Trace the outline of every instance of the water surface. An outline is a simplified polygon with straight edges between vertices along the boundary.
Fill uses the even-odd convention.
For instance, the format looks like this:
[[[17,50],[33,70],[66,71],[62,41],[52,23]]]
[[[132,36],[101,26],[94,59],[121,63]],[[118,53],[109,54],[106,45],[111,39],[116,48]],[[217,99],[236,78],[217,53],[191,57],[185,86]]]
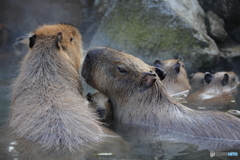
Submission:
[[[183,160],[196,160],[209,159],[213,160],[218,159],[237,159],[240,157],[210,157],[210,151],[238,152],[240,155],[240,142],[236,141],[232,141],[215,139],[207,139],[185,135],[168,131],[137,126],[123,125],[124,124],[115,123],[110,126],[111,130],[115,131],[117,134],[112,137],[107,138],[101,143],[95,144],[93,148],[82,147],[77,153],[65,153],[67,152],[53,154],[51,151],[48,152],[40,150],[38,145],[34,144],[30,146],[26,145],[24,141],[19,140],[10,135],[10,133],[5,125],[10,113],[10,85],[12,81],[17,75],[18,64],[14,62],[13,63],[5,64],[1,65],[0,72],[0,124],[1,128],[0,135],[0,159],[7,160],[36,159],[54,160],[55,159],[90,159],[131,159],[148,160],[152,159],[156,160],[160,159]],[[239,100],[237,99],[235,103],[236,109],[240,109],[238,104]],[[91,92],[90,87],[84,87]],[[236,97],[240,97],[237,94]]]

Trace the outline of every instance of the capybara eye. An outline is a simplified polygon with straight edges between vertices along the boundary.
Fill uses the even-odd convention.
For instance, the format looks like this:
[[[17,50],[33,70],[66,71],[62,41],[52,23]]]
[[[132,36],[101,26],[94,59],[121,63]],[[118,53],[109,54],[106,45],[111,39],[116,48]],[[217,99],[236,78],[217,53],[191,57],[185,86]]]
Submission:
[[[185,66],[186,65],[182,65],[183,69]]]
[[[70,42],[72,42],[74,39],[75,38],[70,38]]]
[[[124,69],[119,67],[116,68],[118,69],[120,73],[126,73],[128,72]]]
[[[85,58],[85,60],[90,61],[90,56],[87,54]]]
[[[232,82],[235,82],[236,80],[236,78],[234,78],[233,77]]]

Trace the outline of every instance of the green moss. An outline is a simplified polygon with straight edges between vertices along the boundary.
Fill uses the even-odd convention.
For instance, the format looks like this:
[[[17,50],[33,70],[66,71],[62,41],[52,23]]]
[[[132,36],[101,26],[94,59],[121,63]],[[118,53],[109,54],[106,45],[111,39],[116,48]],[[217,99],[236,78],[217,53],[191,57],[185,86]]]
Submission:
[[[105,44],[109,47],[113,47],[117,49],[123,50],[140,58],[150,64],[157,58],[163,60],[173,58],[182,58],[182,60],[186,60],[190,68],[194,66],[197,67],[201,66],[206,61],[203,59],[211,59],[212,57],[208,55],[205,49],[209,45],[208,42],[204,42],[197,39],[193,35],[197,33],[189,24],[179,17],[174,15],[166,2],[162,1],[158,1],[155,5],[147,6],[143,3],[151,3],[154,1],[129,1],[123,0],[117,2],[114,9],[103,19],[100,31],[107,39]],[[208,38],[204,39],[207,41]]]
[[[140,7],[134,3],[130,5],[128,4],[126,8],[117,8],[105,19],[104,32],[106,33],[113,43],[119,44],[128,50],[132,50],[132,48],[140,48],[146,50],[152,50],[156,51],[167,50],[171,50],[176,52],[187,53],[189,52],[189,47],[193,47],[197,49],[201,48],[198,43],[198,41],[192,35],[192,30],[184,27],[177,27],[173,24],[180,24],[184,22],[176,18],[171,24],[168,24],[171,17],[161,15],[159,9],[153,8],[147,12],[142,10],[144,10],[144,6]],[[118,6],[124,7],[124,5],[120,5]],[[168,27],[172,24],[172,28]],[[130,3],[129,1],[125,3]],[[130,6],[133,8],[128,8]]]

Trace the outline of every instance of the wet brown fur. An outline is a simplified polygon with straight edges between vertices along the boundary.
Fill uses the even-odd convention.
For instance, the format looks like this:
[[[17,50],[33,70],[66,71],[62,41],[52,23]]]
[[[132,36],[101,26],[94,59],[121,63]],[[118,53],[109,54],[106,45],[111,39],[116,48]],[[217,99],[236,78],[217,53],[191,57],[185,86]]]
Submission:
[[[215,138],[219,138],[236,140],[240,140],[240,120],[237,118],[229,114],[216,111],[196,111],[186,107],[179,103],[174,101],[168,94],[159,78],[157,78],[153,85],[146,87],[143,82],[144,74],[142,73],[150,72],[155,73],[154,67],[148,65],[136,57],[105,47],[96,47],[89,50],[84,61],[82,69],[82,74],[88,84],[103,93],[110,98],[113,109],[114,117],[117,120],[121,122],[136,125],[140,125],[159,128],[199,137]],[[123,68],[126,72],[120,72]],[[122,68],[120,71],[118,67]]]
[[[204,81],[204,77],[205,73],[200,72],[196,72],[198,73],[193,74],[189,80],[190,86],[191,84],[192,89],[196,90],[197,89],[205,86],[208,84]]]
[[[111,122],[113,120],[112,113],[112,108],[108,97],[102,93],[98,92],[93,94],[89,94],[88,93],[87,98],[90,102],[89,106],[93,108],[98,114],[99,112],[100,119],[101,121],[106,122]]]
[[[233,72],[218,72],[214,74],[212,79],[210,83],[204,87],[191,94],[187,97],[187,102],[191,104],[191,105],[212,106],[221,105],[231,103],[232,100],[234,100],[234,98],[236,91],[236,87],[238,86],[239,82],[238,76]],[[229,79],[227,83],[228,84],[223,85],[222,82],[222,80],[224,76],[224,74],[228,74],[229,75]]]
[[[88,107],[88,103],[82,94],[82,85],[79,76],[79,68],[81,64],[82,46],[81,36],[78,30],[73,26],[62,24],[56,24],[54,25],[44,25],[35,30],[32,39],[30,37],[30,44],[31,48],[29,52],[25,57],[21,64],[20,73],[12,86],[11,117],[10,115],[9,125],[13,130],[17,137],[29,140],[41,144],[44,149],[49,149],[58,150],[67,149],[73,152],[81,146],[86,145],[92,142],[100,141],[103,134],[102,129],[93,110]]]
[[[175,59],[170,59],[168,60],[162,61],[161,64],[162,64],[161,68],[165,71],[167,75],[166,75],[165,79],[162,80],[162,84],[163,84],[165,88],[171,96],[177,93],[192,89],[191,88],[191,87],[189,84],[189,83],[186,71],[184,67],[184,63],[182,61]],[[181,64],[180,65],[180,72],[178,73],[175,71],[174,66],[177,63]]]

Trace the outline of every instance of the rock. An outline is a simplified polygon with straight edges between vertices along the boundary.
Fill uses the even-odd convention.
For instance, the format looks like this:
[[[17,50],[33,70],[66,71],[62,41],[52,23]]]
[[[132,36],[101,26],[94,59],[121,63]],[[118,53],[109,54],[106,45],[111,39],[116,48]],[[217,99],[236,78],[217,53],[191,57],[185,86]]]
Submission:
[[[216,15],[224,20],[225,24],[225,30],[228,32],[235,29],[239,24],[240,20],[240,11],[239,13],[240,5],[240,1],[236,0],[215,0],[198,0],[199,3],[205,12],[211,11],[215,13]]]
[[[100,0],[94,0],[94,2],[91,2],[91,0],[81,0],[85,9],[84,10],[84,16],[83,20],[79,29],[82,35],[82,37],[85,49],[86,48],[88,48],[90,42],[95,33],[100,25],[101,21],[104,16],[104,15],[108,9],[109,8],[111,8],[111,0],[104,0],[98,1]]]
[[[240,55],[240,44],[239,46],[240,40],[240,11],[239,13],[240,5],[240,1],[236,0],[217,0],[219,1],[211,0],[198,0],[199,3],[205,12],[208,13],[211,11],[217,16],[221,19],[223,19],[218,22],[224,21],[224,29],[228,35],[227,39],[223,42],[218,39],[214,38],[220,51],[220,57],[230,62],[229,65],[233,65],[231,64],[232,62],[230,61],[235,61],[232,59],[239,57]],[[222,63],[218,65],[221,66],[227,66],[226,65]]]
[[[215,14],[211,11],[209,11],[206,13],[206,17],[209,23],[208,31],[210,36],[215,40],[223,42],[226,41],[228,35],[225,30],[224,27],[224,23],[223,19],[222,19]]]
[[[98,28],[86,49],[96,46],[106,46],[120,50],[124,50],[126,52],[134,55],[144,60],[145,62],[150,63],[154,61],[156,57],[161,57],[161,59],[181,58],[186,64],[186,69],[191,71],[203,66],[210,66],[217,62],[218,58],[218,49],[215,43],[207,34],[206,28],[204,24],[204,13],[196,0],[188,0],[182,1],[172,0],[164,1],[160,0],[138,1],[138,3],[132,1],[128,1],[111,1]]]
[[[233,30],[230,32],[231,35],[234,40],[239,44],[240,42],[240,25],[238,26]]]
[[[24,0],[20,1],[16,0],[2,0],[0,7],[1,23],[5,23],[11,32],[12,43],[8,46],[12,47],[14,41],[17,37],[21,36],[30,32],[37,27],[44,24],[64,23],[68,23],[78,27],[80,26],[83,18],[83,6],[80,0],[73,0],[70,2],[67,0],[61,0],[57,1],[53,0],[38,0],[34,1]]]

